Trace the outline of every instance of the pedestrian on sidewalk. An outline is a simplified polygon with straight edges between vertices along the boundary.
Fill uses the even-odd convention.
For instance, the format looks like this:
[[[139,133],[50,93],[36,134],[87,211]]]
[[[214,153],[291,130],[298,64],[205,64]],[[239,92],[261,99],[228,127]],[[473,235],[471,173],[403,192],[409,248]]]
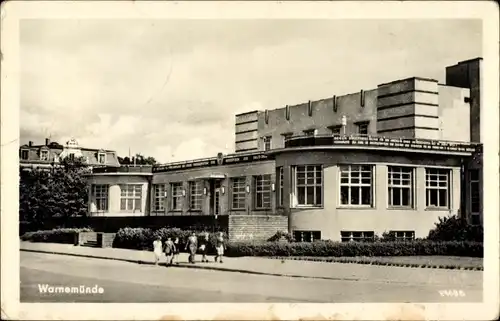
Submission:
[[[158,236],[153,243],[153,250],[155,257],[155,265],[158,265],[158,263],[161,257],[162,251],[162,243],[161,238],[162,237]]]
[[[223,234],[222,232],[219,232],[216,242],[216,251],[215,262],[217,262],[220,257],[220,263],[223,263],[222,258],[224,254],[225,244]]]
[[[197,243],[198,243],[197,240],[196,233],[195,235],[194,231],[188,239],[186,245],[185,250],[189,250],[189,263],[195,264],[195,256],[198,248]]]
[[[206,257],[207,251],[208,253],[209,237],[209,233],[205,231],[202,235],[200,242],[200,251],[202,255],[202,260],[200,260],[204,263],[207,262],[208,264],[208,260]]]
[[[167,266],[172,265],[175,251],[175,247],[174,242],[170,239],[172,238],[168,238],[164,246],[164,251],[166,256],[166,260]]]
[[[174,263],[179,264],[178,259],[180,251],[180,248],[179,239],[180,238],[176,237],[173,243],[174,243],[174,251],[173,262],[176,262]]]

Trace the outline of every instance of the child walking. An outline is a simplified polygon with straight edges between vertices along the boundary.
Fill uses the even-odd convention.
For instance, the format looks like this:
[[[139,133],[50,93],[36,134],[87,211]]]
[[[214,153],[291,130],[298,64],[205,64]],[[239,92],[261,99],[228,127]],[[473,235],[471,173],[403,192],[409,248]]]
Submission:
[[[153,250],[155,257],[155,265],[158,265],[162,252],[162,243],[161,238],[159,235],[153,243]]]
[[[172,261],[172,262],[176,262],[174,263],[179,264],[178,259],[180,251],[179,239],[180,238],[176,237],[173,243],[174,243],[174,255]]]
[[[208,264],[208,258],[207,260],[206,255],[208,250],[209,240],[209,234],[208,232],[204,232],[200,241],[201,245],[200,246],[200,251],[202,255],[202,260],[200,260],[204,263],[207,262]]]
[[[223,263],[222,258],[224,254],[224,250],[225,248],[223,234],[224,233],[220,232],[217,238],[216,245],[216,251],[215,262],[217,262],[220,257],[220,263]]]
[[[165,243],[164,250],[166,257],[166,262],[167,266],[173,264],[173,260],[175,251],[175,246],[171,239],[169,237]]]

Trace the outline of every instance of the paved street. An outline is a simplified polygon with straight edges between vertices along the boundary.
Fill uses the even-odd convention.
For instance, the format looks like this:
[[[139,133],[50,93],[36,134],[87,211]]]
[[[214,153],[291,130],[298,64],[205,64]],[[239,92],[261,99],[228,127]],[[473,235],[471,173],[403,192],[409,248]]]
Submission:
[[[481,300],[482,292],[482,284],[473,285],[455,284],[443,285],[415,283],[393,283],[363,280],[356,281],[295,278],[207,270],[145,265],[116,261],[37,253],[21,252],[20,270],[21,274],[21,302],[115,302],[119,303],[130,302],[330,302],[334,303],[363,302],[472,302]],[[104,289],[102,294],[41,293],[39,287],[45,284],[52,286],[85,286],[92,287],[96,285]],[[465,296],[451,297],[441,296],[439,290],[462,290]]]

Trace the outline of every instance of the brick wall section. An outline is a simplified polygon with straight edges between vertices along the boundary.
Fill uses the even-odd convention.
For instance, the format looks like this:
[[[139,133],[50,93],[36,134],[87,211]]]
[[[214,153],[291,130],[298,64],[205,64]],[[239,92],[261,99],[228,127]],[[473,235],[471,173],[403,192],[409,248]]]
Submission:
[[[255,240],[257,241],[266,240],[273,236],[278,230],[288,231],[288,216],[270,215],[250,215],[246,216],[240,215],[229,216],[229,241]]]
[[[112,247],[113,241],[116,234],[114,233],[102,233],[102,242],[101,247],[104,248],[108,247]]]
[[[88,232],[82,232],[78,234],[78,245],[83,246],[86,242],[91,241],[97,241],[100,246],[104,248],[107,247],[112,247],[113,242],[115,235],[115,233],[108,233]]]

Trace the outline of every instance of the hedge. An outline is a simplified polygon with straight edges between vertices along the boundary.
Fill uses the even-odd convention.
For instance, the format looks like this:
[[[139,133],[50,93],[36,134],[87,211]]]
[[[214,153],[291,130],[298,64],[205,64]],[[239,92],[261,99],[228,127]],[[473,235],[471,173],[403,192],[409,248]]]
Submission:
[[[483,257],[483,244],[478,242],[459,241],[448,241],[438,242],[423,240],[418,240],[407,242],[349,242],[345,243],[329,241],[305,242],[256,242],[252,243],[246,242],[234,242],[227,244],[227,249],[225,255],[234,257],[249,256],[305,256],[324,257],[328,256],[341,257],[347,257],[364,256],[368,257],[379,256],[428,256],[432,255],[453,256]]]
[[[21,236],[21,240],[25,241],[38,242],[60,243],[69,244],[74,244],[76,235],[81,232],[93,232],[92,228],[61,228],[57,229],[47,230],[42,230],[31,232],[26,233]]]
[[[184,230],[176,228],[162,228],[157,230],[153,230],[148,228],[121,228],[116,234],[113,243],[113,247],[120,248],[142,250],[152,250],[153,242],[159,235],[164,242],[169,238],[171,238],[173,242],[177,236],[179,239],[180,250],[183,251],[188,238],[194,231]],[[209,245],[207,249],[209,253],[214,253],[215,251],[216,238],[219,232],[213,233],[209,232]],[[203,232],[195,232],[200,240],[202,236]],[[227,239],[227,234],[223,233],[225,241]]]

